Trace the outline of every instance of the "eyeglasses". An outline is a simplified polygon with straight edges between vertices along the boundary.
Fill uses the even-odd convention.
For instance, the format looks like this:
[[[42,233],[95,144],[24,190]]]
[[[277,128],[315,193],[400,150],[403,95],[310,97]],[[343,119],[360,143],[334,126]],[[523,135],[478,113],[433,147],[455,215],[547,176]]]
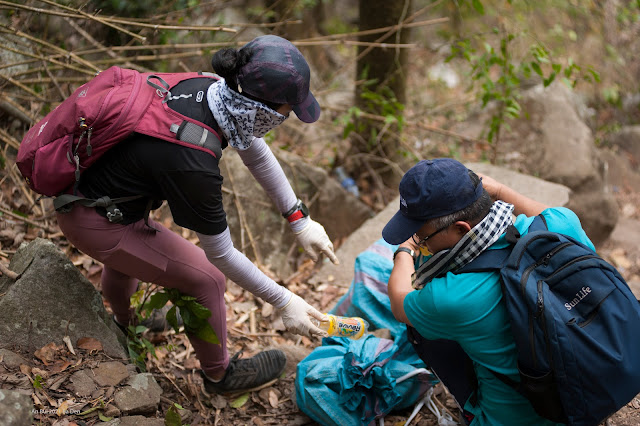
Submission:
[[[427,241],[428,240],[449,227],[451,225],[447,225],[447,226],[441,228],[421,239],[418,235],[414,233],[412,236],[413,243],[414,242],[418,247],[426,249],[428,248],[424,245]]]

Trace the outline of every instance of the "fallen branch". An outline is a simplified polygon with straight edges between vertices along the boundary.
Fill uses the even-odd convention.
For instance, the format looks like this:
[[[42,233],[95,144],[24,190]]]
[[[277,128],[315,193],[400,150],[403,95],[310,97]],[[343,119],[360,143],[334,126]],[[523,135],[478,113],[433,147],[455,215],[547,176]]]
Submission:
[[[29,225],[40,228],[46,231],[47,233],[52,234],[56,232],[58,232],[57,231],[50,228],[46,225],[37,223],[22,216],[16,214],[12,212],[1,207],[0,208],[0,212],[7,215],[19,220],[20,220]]]
[[[0,273],[3,275],[8,277],[9,279],[16,280],[19,278],[20,274],[16,273],[17,272],[12,271],[1,262],[0,263]]]
[[[237,209],[241,227],[241,230],[246,231],[258,265],[262,265],[261,255],[252,233],[246,218],[242,204],[239,198],[234,196],[234,203]],[[231,187],[233,193],[235,194],[234,185],[234,179],[232,171],[227,165],[226,168],[227,172],[226,175],[229,180]]]

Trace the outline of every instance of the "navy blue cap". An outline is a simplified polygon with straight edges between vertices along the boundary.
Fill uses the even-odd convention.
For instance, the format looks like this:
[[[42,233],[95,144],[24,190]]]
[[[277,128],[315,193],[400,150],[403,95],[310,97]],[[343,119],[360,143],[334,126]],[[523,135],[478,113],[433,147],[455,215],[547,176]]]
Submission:
[[[252,53],[251,60],[238,71],[238,83],[242,91],[256,98],[278,104],[287,104],[291,105],[298,118],[303,122],[310,123],[317,121],[320,115],[320,106],[310,90],[310,70],[307,62],[299,50],[289,41],[281,37],[273,35],[266,35],[255,38],[240,49],[251,49]]]
[[[391,219],[383,229],[382,234],[385,241],[390,244],[400,244],[406,241],[424,225],[428,220],[448,215],[464,209],[480,198],[483,192],[482,183],[474,184],[469,175],[469,170],[461,163],[456,160],[448,158],[422,160],[410,169],[403,177],[399,185],[400,199],[400,209]]]

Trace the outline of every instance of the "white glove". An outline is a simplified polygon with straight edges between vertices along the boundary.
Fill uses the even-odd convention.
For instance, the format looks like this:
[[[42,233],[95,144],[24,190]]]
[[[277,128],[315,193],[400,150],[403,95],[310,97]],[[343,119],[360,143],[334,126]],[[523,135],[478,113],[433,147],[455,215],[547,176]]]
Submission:
[[[298,243],[302,246],[306,253],[311,257],[314,262],[318,260],[319,252],[323,253],[335,264],[339,264],[338,258],[336,256],[333,251],[333,245],[328,236],[323,226],[319,223],[309,218],[306,226],[300,231],[296,233]]]
[[[328,335],[326,331],[324,331],[318,327],[311,321],[310,316],[319,321],[324,321],[328,320],[325,316],[310,305],[304,300],[293,293],[291,299],[281,310],[283,322],[288,331],[305,336],[317,336],[324,337]]]

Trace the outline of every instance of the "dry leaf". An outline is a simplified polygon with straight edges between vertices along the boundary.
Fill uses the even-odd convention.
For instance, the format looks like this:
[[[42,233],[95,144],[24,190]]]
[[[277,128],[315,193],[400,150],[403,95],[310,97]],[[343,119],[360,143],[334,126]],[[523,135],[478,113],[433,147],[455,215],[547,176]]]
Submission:
[[[75,355],[77,355],[76,354],[74,350],[69,336],[64,336],[63,340],[67,346],[67,347],[72,354]]]
[[[273,311],[274,313],[274,309],[273,305],[269,304],[270,303],[266,303],[262,305],[261,315],[263,318],[267,318],[272,315]]]
[[[31,371],[31,373],[35,376],[39,375],[42,379],[46,379],[49,377],[50,373],[47,371],[34,367]]]
[[[28,376],[31,376],[31,367],[27,366],[28,365],[21,364],[19,368],[22,373]]]
[[[98,340],[94,338],[90,337],[85,337],[78,339],[77,344],[76,344],[78,348],[91,351],[101,351],[103,348],[102,343]]]
[[[269,401],[270,405],[274,408],[277,408],[279,404],[279,400],[277,395],[276,394],[273,390],[270,390],[269,393]]]
[[[210,399],[211,405],[215,408],[221,410],[227,407],[227,401],[223,396],[216,394]]]
[[[34,355],[39,359],[46,365],[49,365],[49,362],[53,362],[58,352],[60,351],[61,347],[52,342],[35,351]]]
[[[60,404],[60,405],[57,410],[56,414],[60,417],[63,416],[68,409],[69,404],[73,402],[74,401],[68,400]]]
[[[49,368],[50,372],[55,373],[53,374],[59,373],[65,370],[71,365],[72,365],[72,362],[68,361],[57,361]]]

